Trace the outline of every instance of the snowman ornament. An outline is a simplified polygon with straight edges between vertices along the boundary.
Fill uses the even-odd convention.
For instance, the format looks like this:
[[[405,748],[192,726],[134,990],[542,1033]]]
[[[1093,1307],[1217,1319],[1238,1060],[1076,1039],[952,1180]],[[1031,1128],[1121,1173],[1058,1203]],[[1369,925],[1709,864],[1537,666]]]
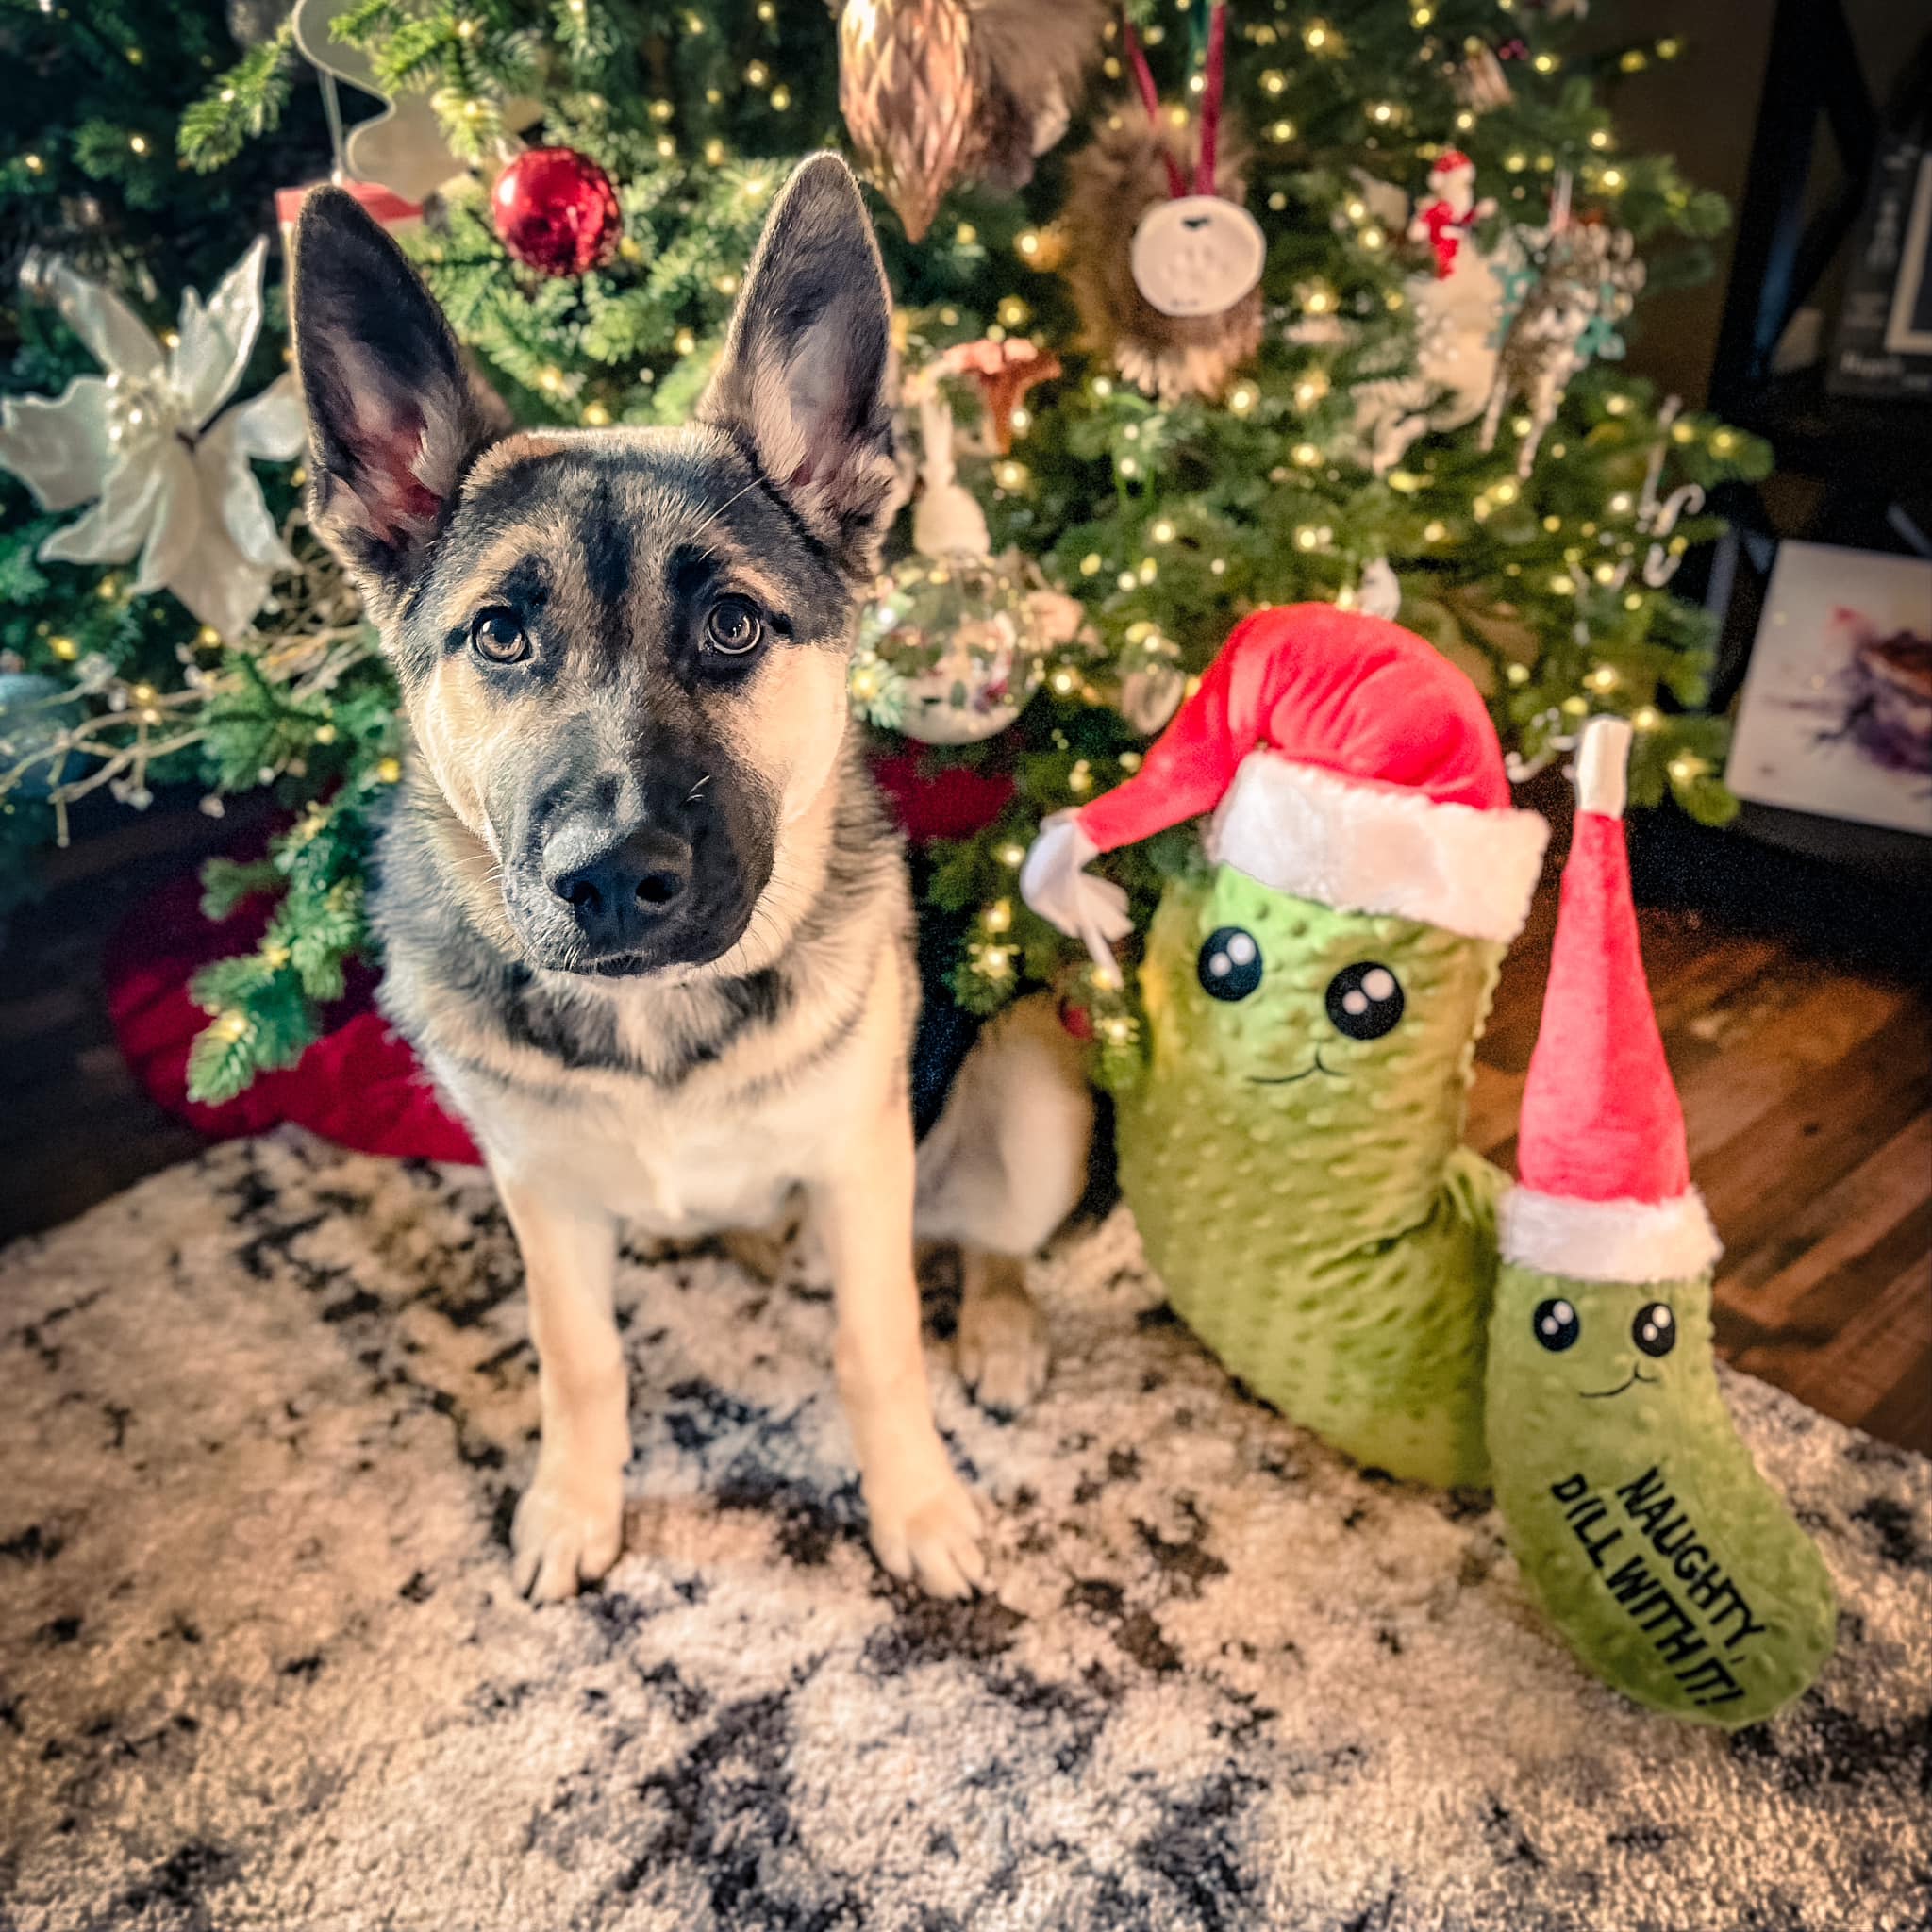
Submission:
[[[1475,224],[1494,213],[1497,206],[1493,198],[1476,199],[1474,165],[1466,154],[1453,148],[1440,156],[1426,179],[1430,196],[1420,203],[1407,230],[1410,241],[1427,242],[1435,257],[1435,279],[1447,280],[1454,275],[1463,252],[1463,244]]]
[[[1493,199],[1476,197],[1474,165],[1461,151],[1450,150],[1440,157],[1428,175],[1428,194],[1418,203],[1407,231],[1410,241],[1429,244],[1434,269],[1412,277],[1406,288],[1416,323],[1416,371],[1362,384],[1356,390],[1357,431],[1376,475],[1386,475],[1399,464],[1409,446],[1424,432],[1458,428],[1481,415],[1493,383],[1503,289],[1493,262],[1475,242],[1472,231],[1497,209]]]

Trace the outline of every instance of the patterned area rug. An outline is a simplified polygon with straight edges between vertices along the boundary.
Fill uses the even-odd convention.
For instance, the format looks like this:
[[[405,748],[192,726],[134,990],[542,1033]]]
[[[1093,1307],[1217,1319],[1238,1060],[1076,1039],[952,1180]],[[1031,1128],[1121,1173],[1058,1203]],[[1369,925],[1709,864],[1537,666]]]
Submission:
[[[1004,1426],[971,1408],[934,1341],[941,1423],[972,1477],[998,1504],[994,1594],[968,1607],[927,1604],[888,1584],[868,1557],[828,1371],[831,1308],[814,1258],[766,1289],[718,1258],[625,1269],[639,1444],[625,1557],[601,1593],[533,1612],[508,1587],[505,1531],[527,1463],[535,1398],[512,1242],[475,1174],[383,1164],[292,1137],[215,1151],[0,1261],[0,1924],[25,1932],[115,1928],[564,1932],[1274,1928],[1905,1932],[1932,1910],[1932,1469],[1739,1379],[1729,1389],[1760,1460],[1821,1538],[1847,1606],[1838,1659],[1796,1711],[1732,1740],[1644,1716],[1582,1676],[1529,1607],[1488,1507],[1370,1479],[1239,1392],[1160,1308],[1124,1215],[1075,1237],[1040,1272],[1058,1361],[1041,1406]]]

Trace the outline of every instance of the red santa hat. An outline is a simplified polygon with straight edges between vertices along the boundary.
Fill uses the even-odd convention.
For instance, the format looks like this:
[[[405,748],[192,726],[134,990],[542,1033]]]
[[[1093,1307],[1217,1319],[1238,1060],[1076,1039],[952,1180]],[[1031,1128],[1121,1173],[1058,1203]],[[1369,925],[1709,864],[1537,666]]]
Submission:
[[[1559,914],[1541,1020],[1523,1099],[1518,1158],[1520,1183],[1503,1201],[1499,1234],[1504,1258],[1542,1273],[1591,1281],[1641,1283],[1690,1279],[1712,1266],[1722,1249],[1702,1199],[1690,1181],[1684,1121],[1650,1000],[1639,943],[1622,816],[1630,726],[1605,717],[1585,727],[1577,757],[1578,812],[1562,882]]]
[[[1388,620],[1319,603],[1265,609],[1243,621],[1130,780],[1082,808],[1049,819],[1022,873],[1022,894],[1064,931],[1084,935],[1097,960],[1109,959],[1101,942],[1127,930],[1124,894],[1083,870],[1092,858],[1210,810],[1209,856],[1272,888],[1350,912],[1393,914],[1471,937],[1507,941],[1523,926],[1549,829],[1540,815],[1513,808],[1497,734],[1474,683],[1424,641]]]
[[[1440,155],[1431,169],[1428,178],[1431,184],[1440,185],[1460,175],[1474,175],[1474,165],[1470,157],[1458,150],[1449,149]]]

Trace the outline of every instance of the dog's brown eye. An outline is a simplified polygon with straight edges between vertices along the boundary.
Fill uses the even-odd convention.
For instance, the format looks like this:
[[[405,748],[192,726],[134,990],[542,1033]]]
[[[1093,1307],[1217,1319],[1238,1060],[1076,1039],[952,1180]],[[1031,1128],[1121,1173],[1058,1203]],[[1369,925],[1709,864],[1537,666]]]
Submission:
[[[526,632],[513,612],[502,608],[491,608],[479,613],[471,625],[471,641],[473,647],[481,657],[494,663],[505,664],[517,662],[528,655],[530,647]]]
[[[755,649],[762,638],[762,623],[757,608],[747,598],[727,594],[711,607],[705,623],[705,643],[711,649],[726,656],[742,656]]]

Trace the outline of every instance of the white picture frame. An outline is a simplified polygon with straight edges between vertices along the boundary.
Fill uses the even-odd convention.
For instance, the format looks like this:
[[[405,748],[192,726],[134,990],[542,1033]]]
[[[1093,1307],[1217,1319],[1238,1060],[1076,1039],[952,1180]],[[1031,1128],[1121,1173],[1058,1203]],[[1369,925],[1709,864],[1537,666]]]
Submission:
[[[1741,800],[1932,837],[1932,560],[1790,541],[1780,543],[1752,651],[1725,773],[1726,784]]]
[[[1910,200],[1884,340],[1886,349],[1899,355],[1932,356],[1932,146],[1921,151]]]

